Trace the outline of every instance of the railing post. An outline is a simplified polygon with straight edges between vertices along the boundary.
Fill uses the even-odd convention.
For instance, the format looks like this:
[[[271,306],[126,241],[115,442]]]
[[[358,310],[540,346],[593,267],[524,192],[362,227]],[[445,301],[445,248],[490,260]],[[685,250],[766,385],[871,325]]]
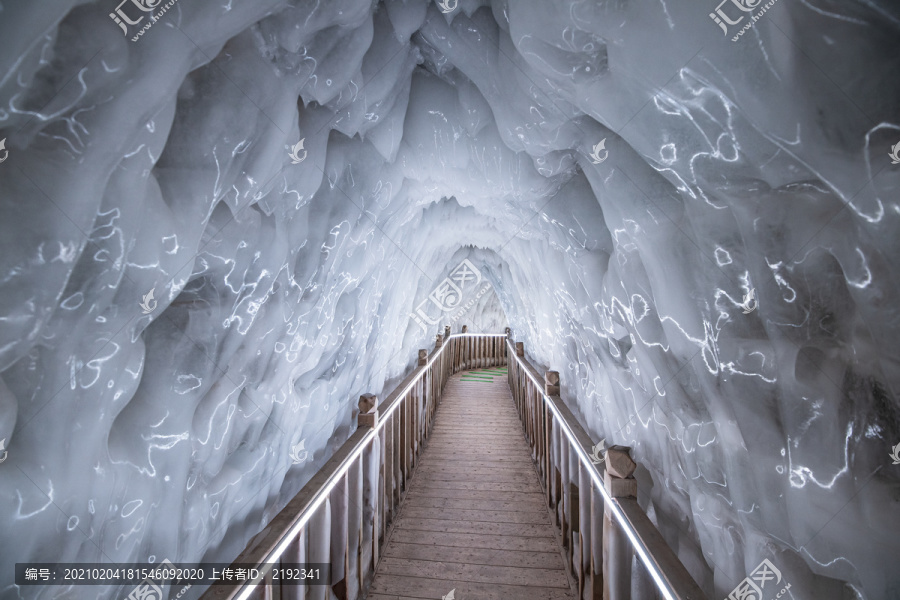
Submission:
[[[418,438],[420,442],[426,437],[429,407],[429,401],[430,395],[429,391],[430,379],[427,372],[422,374],[420,381],[421,390],[420,399],[417,406],[418,412],[418,420],[417,424]],[[427,350],[423,349],[419,349],[417,366],[422,367],[426,366],[428,360],[427,355]]]
[[[449,325],[445,325],[444,332],[444,339],[450,338],[449,337],[451,333],[451,326]]]
[[[515,344],[516,356],[520,357],[524,357],[524,346],[523,342],[516,342]]]
[[[505,328],[505,333],[507,338],[511,338],[512,337],[511,334],[512,334],[510,326]]]
[[[347,478],[352,480],[356,505],[353,510],[351,527],[349,528],[351,573],[347,573],[348,597],[353,598],[359,597],[365,589],[370,571],[374,571],[379,559],[380,514],[382,498],[384,494],[382,441],[376,432],[376,437],[371,446],[364,450],[357,468],[351,468]],[[378,423],[378,398],[371,393],[361,394],[358,403],[359,410],[358,427],[376,428]],[[352,588],[350,576],[355,569],[356,577]],[[352,530],[358,525],[360,529],[358,535]]]
[[[348,471],[339,477],[338,482],[331,490],[330,498],[332,502],[331,541],[331,555],[330,559],[331,575],[331,588],[338,600],[349,600],[348,592],[349,562],[349,551],[348,510],[349,506],[348,489]]]
[[[319,510],[313,512],[310,518],[307,530],[309,547],[308,560],[313,563],[331,563],[332,536],[331,531],[334,514],[334,505],[331,498],[327,498]],[[308,588],[309,593],[307,597],[311,600],[325,600],[330,599],[329,586],[315,585]]]
[[[444,339],[442,335],[437,333],[435,343],[435,348],[440,348],[443,344]]]
[[[590,506],[590,547],[589,551],[590,563],[590,591],[587,596],[592,600],[603,600],[604,587],[603,576],[604,561],[603,540],[603,530],[605,522],[605,514],[608,510],[605,505],[600,489],[591,483],[589,487],[591,495]]]
[[[558,396],[560,392],[559,379],[559,373],[555,371],[547,371],[545,374],[545,394],[549,396]]]
[[[627,600],[631,597],[631,578],[633,550],[623,530],[611,517],[611,513],[607,510],[604,515],[603,534],[603,571],[604,599]],[[637,483],[633,476],[637,464],[630,458],[630,448],[622,446],[611,446],[606,453],[604,480],[607,493],[613,498],[637,498]]]
[[[459,338],[457,343],[460,349],[460,357],[458,370],[461,371],[468,369],[469,355],[469,338]],[[466,334],[468,330],[467,325],[461,325],[461,333]]]
[[[376,428],[378,420],[378,413],[377,406],[378,400],[376,396],[369,393],[361,394],[358,404],[359,408],[358,423],[358,427],[367,427]]]

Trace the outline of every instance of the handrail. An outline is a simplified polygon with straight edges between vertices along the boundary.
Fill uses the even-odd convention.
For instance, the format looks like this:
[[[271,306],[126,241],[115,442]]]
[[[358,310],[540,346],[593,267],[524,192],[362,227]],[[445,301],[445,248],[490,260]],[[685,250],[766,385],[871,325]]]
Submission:
[[[557,524],[562,530],[569,572],[578,580],[579,596],[584,598],[586,585],[588,597],[624,600],[631,597],[631,555],[620,536],[624,534],[656,588],[666,600],[705,600],[705,595],[636,501],[636,483],[631,474],[636,466],[629,456],[627,448],[613,447],[608,450],[602,474],[588,454],[593,451],[591,439],[559,396],[558,372],[548,371],[542,384],[536,370],[524,357],[524,346],[507,339],[509,385],[541,476],[550,509],[555,509]],[[579,499],[579,488],[590,488],[587,502]],[[599,539],[599,511],[604,513],[602,543]],[[598,507],[593,499],[597,491],[603,499]],[[575,462],[562,442],[568,440],[568,450],[574,452]],[[638,573],[638,588],[643,585],[640,581],[642,573]],[[616,465],[607,469],[613,459]],[[602,558],[602,570],[597,566]],[[639,595],[653,590],[642,590]]]
[[[387,398],[382,407],[377,406],[377,398],[367,393],[360,398],[359,427],[300,491],[248,545],[232,564],[258,568],[258,577],[240,584],[219,580],[203,594],[202,600],[273,600],[282,598],[280,584],[271,578],[272,567],[280,563],[331,563],[331,587],[340,600],[356,600],[366,588],[377,564],[386,529],[392,522],[415,465],[421,444],[427,436],[444,386],[450,375],[466,368],[506,364],[505,334],[468,334],[464,325],[462,333],[451,335],[448,326],[443,335],[438,334],[435,348],[428,357],[425,350],[419,350],[418,365]],[[310,586],[299,593],[299,585],[284,593],[291,597],[323,598],[327,586]],[[346,533],[340,540],[331,540],[336,530]],[[313,527],[320,536],[305,535]]]

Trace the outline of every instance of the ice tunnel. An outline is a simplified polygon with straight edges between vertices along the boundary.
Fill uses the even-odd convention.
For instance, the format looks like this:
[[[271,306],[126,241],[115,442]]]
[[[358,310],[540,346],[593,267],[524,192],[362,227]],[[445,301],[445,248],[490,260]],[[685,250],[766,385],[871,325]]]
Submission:
[[[230,563],[355,431],[359,395],[387,395],[445,329],[501,334],[508,326],[536,368],[559,371],[559,393],[593,441],[628,447],[637,465],[638,502],[708,599],[774,600],[740,585],[763,560],[777,568],[786,599],[875,600],[900,598],[900,321],[900,5],[888,0],[94,0],[1,0],[0,16],[0,600],[128,598],[133,585],[25,584],[16,575],[17,564]]]

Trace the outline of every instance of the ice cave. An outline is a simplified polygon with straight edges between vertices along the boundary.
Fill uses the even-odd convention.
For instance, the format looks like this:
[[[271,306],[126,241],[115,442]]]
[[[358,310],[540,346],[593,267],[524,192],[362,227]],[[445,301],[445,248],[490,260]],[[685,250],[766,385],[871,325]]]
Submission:
[[[900,4],[881,0],[1,0],[0,16],[0,600],[134,598],[133,584],[23,584],[15,569],[28,564],[231,563],[357,430],[360,395],[388,396],[444,330],[510,334],[537,370],[559,372],[559,394],[592,441],[631,448],[641,508],[708,599],[774,600],[776,592],[741,589],[741,581],[766,560],[790,586],[779,599],[900,600],[900,313],[892,299],[900,278]],[[461,269],[469,286],[435,309],[435,293]],[[202,597],[203,585],[182,594],[172,586],[147,600]],[[514,597],[511,591],[482,596],[456,589],[456,600]]]

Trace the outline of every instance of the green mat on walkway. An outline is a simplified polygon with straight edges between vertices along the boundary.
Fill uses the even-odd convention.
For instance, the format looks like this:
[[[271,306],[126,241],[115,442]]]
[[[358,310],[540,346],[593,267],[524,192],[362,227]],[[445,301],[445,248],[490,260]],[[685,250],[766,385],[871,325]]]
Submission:
[[[493,382],[495,377],[507,377],[507,369],[491,368],[463,372],[460,380],[467,381],[478,381]]]

